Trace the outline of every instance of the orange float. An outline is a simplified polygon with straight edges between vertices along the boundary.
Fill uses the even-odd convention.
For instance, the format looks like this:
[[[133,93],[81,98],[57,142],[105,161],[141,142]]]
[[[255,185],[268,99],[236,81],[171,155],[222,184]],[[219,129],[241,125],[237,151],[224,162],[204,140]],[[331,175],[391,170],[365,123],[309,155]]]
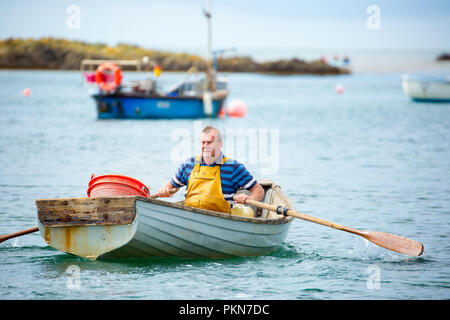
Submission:
[[[102,91],[109,92],[113,91],[120,85],[122,80],[122,76],[121,69],[115,64],[111,62],[107,62],[102,64],[97,68],[95,75],[95,79],[97,84]],[[112,72],[114,76],[114,80],[113,82],[109,82],[105,81],[106,76],[105,78],[104,72],[108,70]]]
[[[247,112],[247,106],[245,102],[239,99],[234,99],[228,104],[227,108],[227,112],[228,116],[241,118],[245,116]]]
[[[154,71],[153,69],[155,77],[159,77],[161,73],[162,68],[161,67],[160,65],[156,65],[154,68]]]

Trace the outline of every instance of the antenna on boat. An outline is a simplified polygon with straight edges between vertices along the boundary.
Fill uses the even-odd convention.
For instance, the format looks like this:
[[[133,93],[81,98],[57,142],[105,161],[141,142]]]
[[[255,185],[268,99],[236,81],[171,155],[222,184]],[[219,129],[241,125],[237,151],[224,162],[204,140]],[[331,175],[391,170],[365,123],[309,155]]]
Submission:
[[[216,90],[215,89],[214,73],[213,67],[211,43],[211,1],[209,0],[207,2],[207,10],[203,9],[203,12],[208,22],[208,42],[207,63],[206,68],[207,86],[207,90],[212,91]]]

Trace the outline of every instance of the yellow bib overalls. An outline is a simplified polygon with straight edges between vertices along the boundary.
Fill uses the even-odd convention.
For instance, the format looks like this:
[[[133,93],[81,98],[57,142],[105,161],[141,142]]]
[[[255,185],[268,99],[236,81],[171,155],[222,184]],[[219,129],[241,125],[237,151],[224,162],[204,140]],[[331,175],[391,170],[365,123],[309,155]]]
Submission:
[[[226,162],[227,158],[224,156],[221,166],[216,164],[214,167],[204,166],[200,166],[200,156],[197,156],[195,166],[189,177],[187,192],[185,201],[185,205],[187,206],[216,211],[228,213],[231,213],[231,206],[224,198],[222,191],[220,173],[220,169],[222,164]]]

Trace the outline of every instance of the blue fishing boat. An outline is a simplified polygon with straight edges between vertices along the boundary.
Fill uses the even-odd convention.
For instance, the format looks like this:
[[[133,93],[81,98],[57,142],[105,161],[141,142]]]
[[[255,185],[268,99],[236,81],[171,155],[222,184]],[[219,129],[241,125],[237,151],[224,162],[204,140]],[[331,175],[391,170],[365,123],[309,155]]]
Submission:
[[[227,80],[216,75],[216,63],[213,63],[210,42],[211,26],[209,9],[204,13],[208,20],[208,55],[206,69],[204,77],[193,79],[186,79],[173,88],[164,92],[160,90],[157,80],[161,72],[161,66],[145,57],[142,62],[137,60],[115,61],[83,60],[82,66],[98,66],[96,72],[88,75],[87,80],[96,86],[92,95],[95,100],[99,119],[180,119],[215,118],[224,113],[224,103],[228,95]],[[140,81],[133,81],[127,84],[122,83],[122,73],[121,66],[136,66],[137,71],[141,70],[141,65],[153,67],[154,76]],[[192,68],[188,71],[188,75],[192,74]]]
[[[98,115],[98,119],[174,119],[178,118],[189,119],[211,117],[218,117],[224,106],[224,102],[228,94],[226,87],[227,83],[225,79],[216,82],[216,90],[212,91],[202,90],[202,86],[201,82],[195,82],[200,89],[196,91],[194,85],[189,82],[183,82],[176,88],[171,90],[164,94],[160,94],[151,90],[139,90],[133,89],[130,91],[118,90],[109,94],[100,90],[96,93],[92,95],[96,102]],[[188,86],[194,87],[190,90],[186,90]]]

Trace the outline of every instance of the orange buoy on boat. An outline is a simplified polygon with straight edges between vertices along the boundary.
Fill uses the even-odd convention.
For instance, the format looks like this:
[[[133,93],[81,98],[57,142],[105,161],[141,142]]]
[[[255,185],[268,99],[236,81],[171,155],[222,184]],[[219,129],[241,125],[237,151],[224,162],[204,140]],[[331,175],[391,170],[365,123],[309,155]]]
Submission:
[[[154,71],[153,69],[155,77],[159,77],[161,75],[161,71],[162,69],[160,65],[156,65],[154,68]]]
[[[105,62],[98,67],[95,74],[95,79],[97,84],[102,91],[109,92],[113,91],[120,85],[122,80],[122,76],[121,69],[115,64],[111,62]],[[112,82],[105,81],[106,78],[105,71],[109,71],[113,73],[114,79],[114,81]]]
[[[223,107],[222,107],[219,113],[219,118],[225,118],[226,114],[225,112],[225,108]]]
[[[29,96],[30,92],[30,89],[29,88],[25,88],[23,91],[23,96]]]

